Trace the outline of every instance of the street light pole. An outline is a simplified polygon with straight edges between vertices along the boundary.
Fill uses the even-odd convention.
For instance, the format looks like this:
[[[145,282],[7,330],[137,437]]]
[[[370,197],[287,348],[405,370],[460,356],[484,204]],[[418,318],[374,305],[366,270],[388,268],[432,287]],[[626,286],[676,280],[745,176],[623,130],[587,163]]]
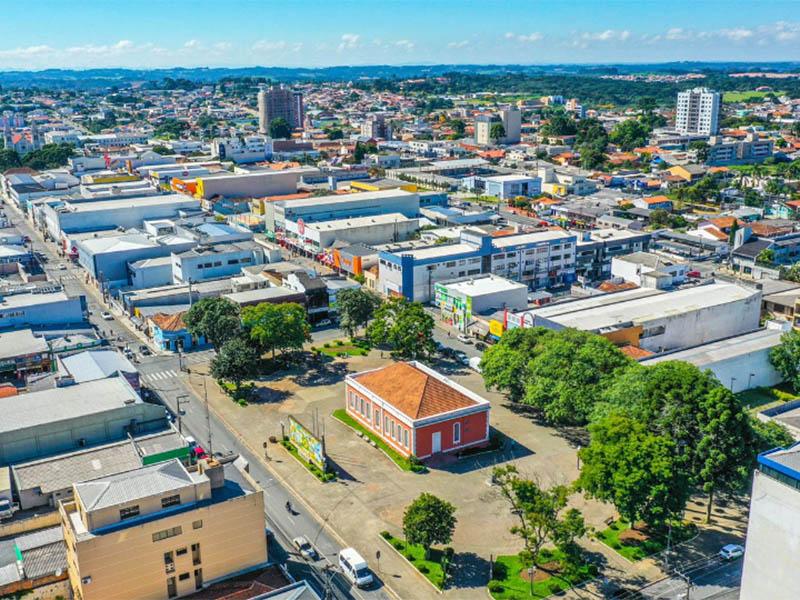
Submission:
[[[186,394],[182,394],[176,397],[176,410],[178,425],[178,429],[180,434],[182,434],[182,414],[181,403],[189,403],[189,396]]]

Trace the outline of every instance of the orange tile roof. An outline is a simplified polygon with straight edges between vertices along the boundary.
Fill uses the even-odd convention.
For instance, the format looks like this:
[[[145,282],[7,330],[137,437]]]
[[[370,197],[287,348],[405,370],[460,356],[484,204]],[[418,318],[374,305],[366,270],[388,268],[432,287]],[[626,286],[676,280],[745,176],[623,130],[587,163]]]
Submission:
[[[289,200],[296,200],[308,198],[312,195],[311,192],[298,192],[298,193],[270,196],[263,197],[263,201],[271,202]]]
[[[671,202],[670,198],[664,195],[656,195],[658,196],[646,197],[642,199],[648,204],[657,204],[667,202]]]
[[[644,349],[630,345],[620,347],[620,351],[624,354],[631,358],[636,359],[645,358],[653,355],[654,353]]]
[[[609,281],[605,281],[598,286],[598,290],[605,292],[614,292],[619,291],[630,290],[635,289],[639,287],[635,283],[631,282],[613,283]]]
[[[184,312],[172,314],[158,313],[151,316],[150,320],[163,331],[179,331],[186,328],[183,318]]]
[[[428,374],[411,364],[404,362],[397,362],[380,369],[355,376],[356,381],[404,414],[412,419],[421,419],[460,409],[474,406],[477,402],[450,385]]]
[[[728,228],[732,227],[737,220],[734,216],[723,216],[721,217],[714,218],[707,221],[710,223],[721,229]]]

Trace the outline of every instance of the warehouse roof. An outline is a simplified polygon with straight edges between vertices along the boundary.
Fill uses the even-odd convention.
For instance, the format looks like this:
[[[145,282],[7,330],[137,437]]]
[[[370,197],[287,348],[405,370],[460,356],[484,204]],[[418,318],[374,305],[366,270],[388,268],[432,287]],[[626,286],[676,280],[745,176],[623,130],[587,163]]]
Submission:
[[[94,212],[127,209],[146,206],[152,206],[167,205],[172,203],[187,204],[195,204],[199,206],[198,201],[183,194],[174,193],[172,194],[153,196],[136,196],[91,202],[74,203],[66,202],[64,206],[71,212],[75,213],[88,212]]]
[[[109,377],[119,373],[137,373],[137,370],[129,360],[115,350],[91,350],[68,356],[60,359],[65,368],[74,379],[76,383],[86,382]]]
[[[142,402],[131,386],[121,376],[94,381],[6,398],[0,398],[0,434],[13,432],[23,429],[87,416]]]
[[[410,219],[400,213],[388,213],[379,215],[339,219],[324,221],[316,221],[306,224],[306,228],[321,231],[338,231],[384,224],[390,224],[400,222],[417,222],[417,219]]]
[[[42,337],[34,336],[30,329],[24,329],[0,333],[0,360],[4,360],[10,358],[48,352],[49,348],[46,340]]]
[[[294,200],[285,206],[293,210],[299,208],[312,207],[320,207],[333,204],[344,204],[349,202],[368,201],[374,200],[377,201],[394,198],[414,198],[418,195],[399,189],[392,189],[369,192],[365,192],[346,194],[332,194],[328,196],[313,197],[305,199]]]
[[[664,354],[644,360],[642,364],[651,365],[659,362],[676,360],[688,362],[701,368],[727,359],[771,348],[778,345],[783,332],[778,329],[763,329],[683,350],[677,352]]]
[[[471,297],[517,290],[528,290],[526,285],[493,275],[478,277],[452,282],[442,282],[441,285],[452,291],[455,291]]]

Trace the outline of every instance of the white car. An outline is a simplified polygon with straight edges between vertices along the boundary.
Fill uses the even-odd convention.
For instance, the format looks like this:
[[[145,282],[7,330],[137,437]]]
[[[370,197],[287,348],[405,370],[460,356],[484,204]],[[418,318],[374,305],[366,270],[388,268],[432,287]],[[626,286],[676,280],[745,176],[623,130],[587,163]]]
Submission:
[[[719,555],[722,559],[727,560],[732,560],[737,559],[743,556],[744,552],[744,547],[740,545],[736,544],[727,544],[720,550]]]
[[[457,337],[458,341],[459,341],[464,344],[468,344],[468,345],[473,343],[471,338],[466,335],[460,333]]]
[[[372,584],[373,580],[373,576],[366,562],[356,550],[352,548],[345,548],[339,552],[338,558],[340,567],[343,573],[348,580],[357,587],[362,588],[366,587]]]
[[[315,561],[318,557],[317,552],[305,536],[298,536],[292,540],[292,543],[304,559]]]
[[[114,319],[113,315],[109,312],[105,311],[101,313],[101,318],[104,320],[110,321]]]

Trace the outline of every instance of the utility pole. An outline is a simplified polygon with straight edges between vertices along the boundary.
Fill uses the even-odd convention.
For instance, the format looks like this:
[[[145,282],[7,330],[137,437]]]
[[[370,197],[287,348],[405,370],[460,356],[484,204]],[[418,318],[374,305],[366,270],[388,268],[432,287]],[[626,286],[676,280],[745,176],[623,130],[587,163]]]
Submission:
[[[207,426],[208,434],[208,445],[209,453],[213,458],[212,434],[210,420],[210,413],[207,389],[206,374],[203,374],[203,380],[204,394],[206,417]]]
[[[186,394],[182,394],[176,397],[176,412],[178,424],[178,429],[180,434],[182,434],[182,414],[181,403],[189,403],[189,396]]]

